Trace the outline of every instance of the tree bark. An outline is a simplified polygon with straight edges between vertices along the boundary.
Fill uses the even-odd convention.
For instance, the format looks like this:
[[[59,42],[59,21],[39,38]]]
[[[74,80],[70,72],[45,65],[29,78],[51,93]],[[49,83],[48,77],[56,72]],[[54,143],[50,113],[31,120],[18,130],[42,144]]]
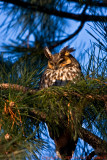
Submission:
[[[79,137],[89,144],[95,149],[95,153],[98,155],[102,155],[107,154],[107,142],[106,142],[100,138],[89,131],[82,127],[81,127],[78,134],[79,134]]]

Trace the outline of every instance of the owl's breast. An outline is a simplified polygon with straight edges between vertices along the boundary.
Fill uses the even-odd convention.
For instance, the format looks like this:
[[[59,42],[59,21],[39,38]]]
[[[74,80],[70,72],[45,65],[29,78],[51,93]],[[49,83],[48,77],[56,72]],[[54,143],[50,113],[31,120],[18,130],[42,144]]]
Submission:
[[[41,79],[40,86],[40,88],[47,88],[47,87],[55,85],[56,86],[63,86],[69,81],[73,81],[79,77],[80,77],[81,70],[79,68],[73,67],[66,67],[64,68],[60,68],[57,70],[46,69],[46,70],[43,75]]]

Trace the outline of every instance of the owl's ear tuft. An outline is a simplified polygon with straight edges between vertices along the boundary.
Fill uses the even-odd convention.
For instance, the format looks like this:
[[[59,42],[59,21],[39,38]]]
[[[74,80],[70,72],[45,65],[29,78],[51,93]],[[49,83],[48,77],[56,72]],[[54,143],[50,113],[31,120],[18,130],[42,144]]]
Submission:
[[[65,47],[61,50],[59,54],[62,56],[69,56],[71,52],[75,51],[75,49],[73,48],[68,48],[68,46]]]
[[[44,49],[44,53],[45,55],[48,59],[52,59],[52,55],[49,49],[47,48],[49,47],[45,47]]]

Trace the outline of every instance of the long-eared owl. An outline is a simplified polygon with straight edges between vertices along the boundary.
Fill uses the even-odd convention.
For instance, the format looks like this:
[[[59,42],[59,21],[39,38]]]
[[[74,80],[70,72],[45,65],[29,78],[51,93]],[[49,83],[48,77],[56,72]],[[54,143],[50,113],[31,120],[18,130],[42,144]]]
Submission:
[[[47,68],[44,73],[41,79],[40,84],[40,89],[45,88],[47,88],[54,85],[57,86],[61,86],[65,85],[68,81],[71,81],[75,83],[76,81],[80,79],[81,75],[81,69],[80,65],[76,59],[69,53],[74,51],[74,49],[73,48],[69,48],[67,47],[69,46],[65,47],[58,53],[52,55],[48,48],[46,46],[44,50],[45,55],[48,59],[48,64]]]
[[[47,46],[44,49],[44,53],[45,55],[48,59],[48,64],[46,69],[41,78],[40,85],[40,89],[47,88],[51,86],[64,86],[68,81],[72,81],[74,83],[81,79],[81,68],[79,63],[78,62],[70,53],[74,51],[74,49],[67,46],[68,47],[65,47],[58,53],[52,55],[50,51]],[[59,157],[63,157],[63,155],[70,156],[72,157],[74,151],[76,146],[77,141],[78,137],[75,141],[72,137],[71,134],[67,128],[65,126],[64,128],[59,126],[59,132],[61,132],[57,135],[52,134],[52,131],[49,130],[50,135],[51,137],[55,142],[57,152],[59,155]]]

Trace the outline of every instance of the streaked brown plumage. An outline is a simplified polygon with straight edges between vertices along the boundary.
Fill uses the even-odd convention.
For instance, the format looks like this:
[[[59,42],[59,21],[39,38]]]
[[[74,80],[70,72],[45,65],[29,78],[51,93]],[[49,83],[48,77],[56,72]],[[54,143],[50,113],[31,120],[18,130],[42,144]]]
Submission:
[[[69,48],[67,47],[69,46],[65,47],[58,53],[52,55],[48,48],[46,46],[44,50],[45,55],[48,59],[48,63],[47,68],[43,74],[41,78],[40,85],[40,89],[46,88],[52,86],[63,86],[69,81],[73,81],[71,82],[76,83],[79,79],[80,81],[81,75],[81,69],[80,65],[76,59],[69,53],[74,51],[74,49],[73,48]],[[77,138],[75,141],[72,137],[71,134],[67,128],[65,128],[58,126],[59,128],[59,132],[61,132],[57,135],[53,134],[51,130],[50,132],[49,130],[51,138],[54,139],[56,146],[56,148],[62,157],[65,155],[68,156],[72,156],[73,153],[75,149],[77,141]],[[67,121],[66,117],[64,120]]]
[[[68,48],[68,46],[64,48],[60,51],[60,52],[53,55],[51,53],[47,47],[44,50],[45,54],[48,59],[48,64],[47,68],[44,73],[41,79],[40,84],[40,89],[49,87],[54,85],[56,86],[65,85],[67,81],[74,81],[74,82],[78,80],[80,78],[81,74],[81,69],[79,64],[77,60],[71,55],[70,56],[70,52],[74,51],[74,49],[72,48]]]

